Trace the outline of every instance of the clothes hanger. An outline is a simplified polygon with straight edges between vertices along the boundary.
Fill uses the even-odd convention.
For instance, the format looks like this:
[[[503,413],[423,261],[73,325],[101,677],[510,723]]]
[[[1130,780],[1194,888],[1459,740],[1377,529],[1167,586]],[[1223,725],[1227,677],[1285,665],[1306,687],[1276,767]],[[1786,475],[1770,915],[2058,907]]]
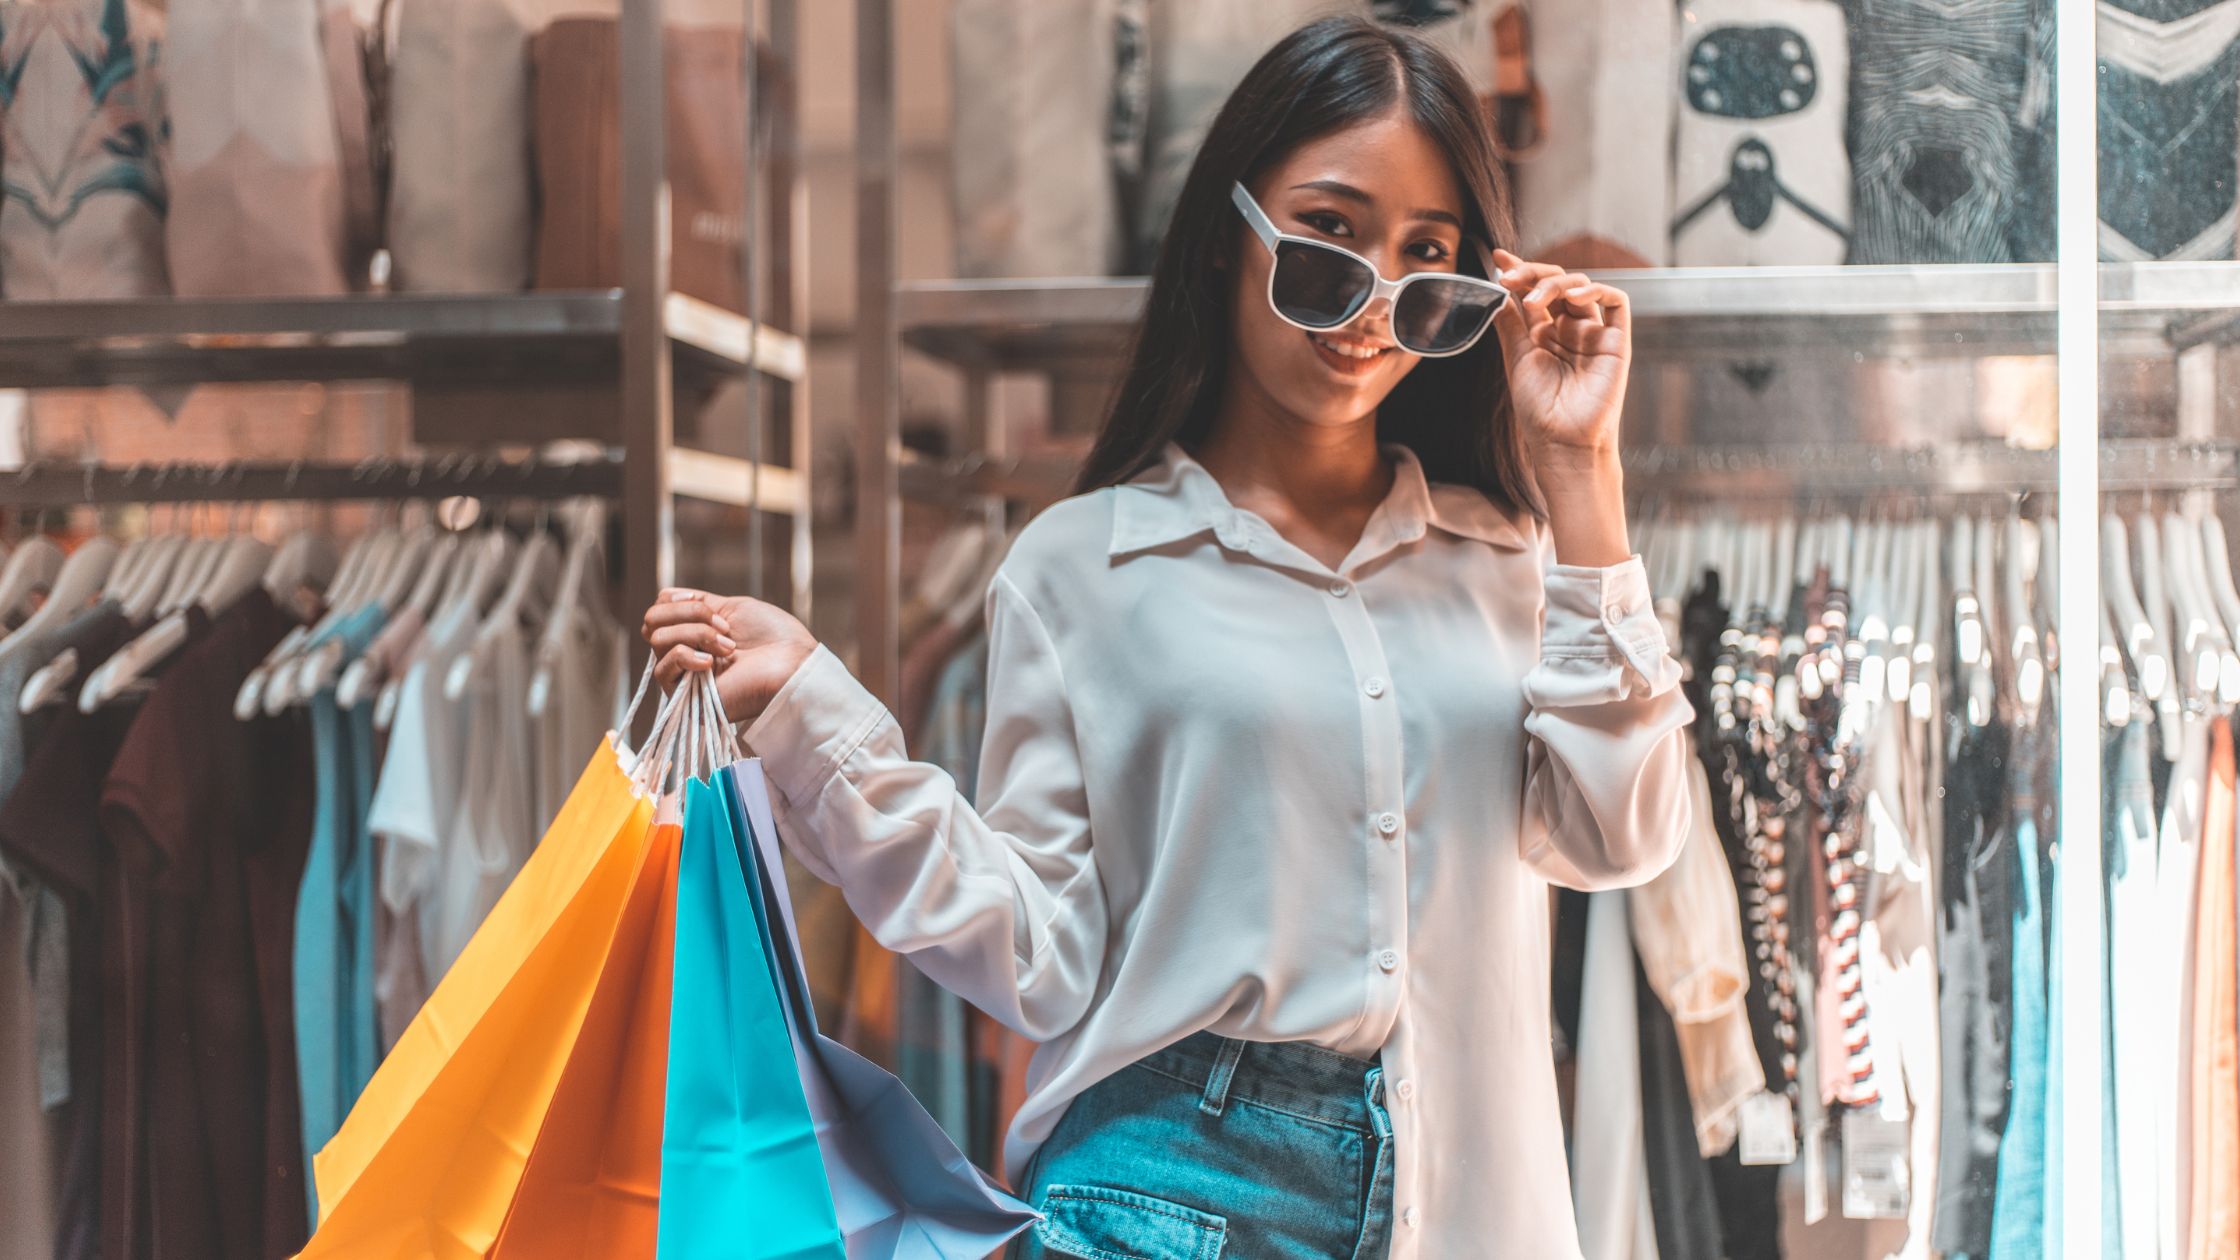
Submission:
[[[2178,703],[2171,677],[2170,663],[2141,602],[2132,575],[2130,537],[2122,517],[2111,510],[2102,521],[2102,587],[2104,608],[2113,626],[2115,638],[2131,663],[2130,679],[2137,684],[2133,699],[2151,706],[2162,720],[2157,722],[2165,760],[2176,760],[2179,753]]]
[[[2174,548],[2162,539],[2162,523],[2149,500],[2143,503],[2133,523],[2135,591],[2158,644],[2162,645],[2173,670],[2172,681],[2182,688],[2188,684],[2188,671],[2182,667],[2188,655],[2185,645],[2185,617],[2170,587],[2175,571],[2170,561]]]
[[[1982,599],[1972,585],[1979,577],[1976,546],[1977,524],[1971,516],[1964,514],[1956,519],[1950,546],[1950,563],[1958,578],[1953,606],[1956,662],[1966,719],[1973,728],[1989,724],[1995,699],[1988,659],[1987,627],[1983,619]]]
[[[2200,523],[2200,538],[2210,603],[2224,626],[2228,642],[2240,650],[2240,587],[2236,587],[2227,533],[2221,518],[2213,509],[2204,513]],[[2240,676],[2240,655],[2226,661],[2223,673]],[[2232,686],[2223,691],[2240,691],[2240,677],[2234,677]],[[2240,702],[2240,697],[2234,697],[2226,703]]]
[[[2164,531],[2166,542],[2175,544],[2172,557],[2179,571],[2173,587],[2187,620],[2189,644],[2194,664],[2193,689],[2204,703],[2217,703],[2227,691],[2240,687],[2240,682],[2225,677],[2224,662],[2234,653],[2222,617],[2213,600],[2211,579],[2200,530],[2196,524],[2174,509],[2165,516]]]
[[[2191,574],[2185,536],[2192,531],[2187,523],[2173,512],[2158,519],[2152,511],[2143,512],[2137,525],[2143,562],[2152,547],[2159,555],[2164,571],[2164,587],[2168,602],[2168,629],[2158,626],[2171,664],[2173,688],[2188,704],[2199,701],[2214,688],[2215,659],[2207,641],[2208,624],[2199,614],[2192,597],[2198,588]],[[2148,605],[2150,615],[2157,611],[2152,603]]]
[[[441,530],[424,551],[411,587],[396,610],[400,615],[409,613],[420,617],[424,626],[440,590],[449,582],[462,544],[457,534]],[[369,700],[377,700],[391,662],[376,659],[374,655],[362,653],[344,669],[336,686],[336,702],[342,709],[353,709]]]
[[[50,627],[58,627],[96,600],[119,556],[118,544],[103,536],[95,536],[74,550],[55,576],[48,601],[25,622],[22,630],[41,635]],[[26,714],[63,698],[77,673],[78,657],[75,649],[65,648],[31,675],[17,698],[18,711]]]
[[[397,558],[402,538],[394,517],[358,539],[352,549],[362,557],[353,571],[345,559],[346,578],[339,576],[325,612],[291,656],[276,663],[264,686],[262,709],[269,716],[277,716],[291,706],[309,702],[339,670],[346,648],[334,635],[342,624],[373,604],[383,589],[393,561]]]
[[[574,504],[569,512],[569,545],[562,566],[561,584],[537,646],[526,706],[529,717],[541,717],[549,706],[560,657],[578,619],[597,619],[603,612],[603,600],[597,597],[596,584],[604,569],[604,540],[606,509],[603,502],[592,500]]]
[[[2017,504],[2007,517],[2003,528],[2004,562],[2002,569],[2004,607],[2010,611],[2008,644],[2018,714],[2024,726],[2036,726],[2045,686],[2044,664],[2039,648],[2038,633],[2027,590],[2027,575],[2035,570],[2028,531]]]
[[[35,534],[18,546],[0,569],[0,614],[10,613],[27,604],[35,589],[43,587],[51,590],[66,558],[62,548],[43,534]]]
[[[1919,597],[1913,614],[1914,630],[1912,684],[1908,699],[1908,713],[1916,722],[1927,722],[1935,718],[1939,675],[1939,657],[1947,642],[1948,626],[1943,589],[1943,526],[1933,515],[1922,520],[1917,555]]]
[[[445,697],[455,702],[465,696],[477,663],[495,637],[509,628],[519,629],[549,606],[560,579],[561,558],[556,544],[541,520],[524,546],[507,585],[485,617],[468,649],[455,658],[444,680]]]
[[[272,548],[249,534],[237,533],[231,539],[205,547],[204,576],[197,580],[183,606],[161,615],[155,624],[119,649],[90,674],[79,694],[79,710],[89,715],[132,691],[151,671],[185,645],[191,632],[191,614],[198,609],[210,618],[221,614],[258,585],[271,564]]]
[[[2100,607],[2099,654],[2101,692],[2103,697],[2102,720],[2108,727],[2117,728],[2127,725],[2135,712],[2135,701],[2125,674],[2122,649],[2112,610],[2104,600]]]

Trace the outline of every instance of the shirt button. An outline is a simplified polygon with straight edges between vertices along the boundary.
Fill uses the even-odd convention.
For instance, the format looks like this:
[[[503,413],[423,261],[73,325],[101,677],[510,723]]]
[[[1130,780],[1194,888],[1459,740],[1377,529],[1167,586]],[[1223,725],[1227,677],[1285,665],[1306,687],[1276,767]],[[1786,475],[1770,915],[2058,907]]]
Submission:
[[[1328,587],[1328,591],[1333,597],[1344,598],[1350,593],[1351,588],[1350,584],[1342,580],[1331,581]]]
[[[1412,1205],[1403,1209],[1401,1215],[1402,1223],[1408,1227],[1413,1228],[1417,1222],[1417,1211]]]
[[[1610,621],[1615,622],[1624,620],[1628,615],[1628,610],[1622,605],[1614,603],[1604,608],[1605,617]]]
[[[1399,965],[1399,956],[1396,951],[1387,948],[1378,955],[1378,964],[1382,970],[1388,973],[1396,971]]]
[[[1397,1083],[1396,1090],[1397,1095],[1402,1102],[1412,1101],[1415,1091],[1412,1080],[1403,1080]]]
[[[1385,692],[1387,684],[1379,677],[1371,677],[1364,682],[1364,692],[1371,698],[1379,698]]]
[[[1389,811],[1380,814],[1376,820],[1376,827],[1383,834],[1389,837],[1397,832],[1400,825],[1400,821],[1397,815]]]

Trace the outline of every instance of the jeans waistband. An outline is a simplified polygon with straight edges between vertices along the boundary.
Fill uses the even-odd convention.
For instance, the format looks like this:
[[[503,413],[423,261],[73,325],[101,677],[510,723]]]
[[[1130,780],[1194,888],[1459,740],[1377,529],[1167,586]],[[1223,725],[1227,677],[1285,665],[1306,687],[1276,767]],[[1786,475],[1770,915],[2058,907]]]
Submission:
[[[1268,1043],[1239,1041],[1203,1031],[1140,1060],[1137,1065],[1201,1091],[1201,1108],[1217,1116],[1230,1104],[1248,1102],[1290,1114],[1375,1135],[1386,1131],[1373,1105],[1382,1102],[1381,1066],[1304,1042]]]

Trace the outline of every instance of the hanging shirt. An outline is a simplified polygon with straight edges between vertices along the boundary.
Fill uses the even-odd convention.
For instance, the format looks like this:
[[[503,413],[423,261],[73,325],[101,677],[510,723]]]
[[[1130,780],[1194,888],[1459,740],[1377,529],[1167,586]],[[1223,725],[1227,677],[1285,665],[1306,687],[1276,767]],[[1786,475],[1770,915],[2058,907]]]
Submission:
[[[1573,1202],[1582,1254],[1589,1260],[1659,1260],[1645,1143],[1638,1008],[1635,987],[1635,950],[1624,894],[1606,891],[1589,897],[1579,1019],[1577,1078],[1581,1084],[1573,1120]]]
[[[253,588],[172,660],[134,717],[100,792],[102,827],[148,876],[149,985],[145,1136],[157,1257],[289,1255],[307,1236],[288,961],[296,896],[310,822],[309,759],[300,712],[239,722],[230,709],[242,681],[284,635],[293,620],[260,588]]]
[[[379,897],[388,913],[414,930],[391,937],[391,949],[413,951],[415,959],[384,959],[379,971],[395,985],[409,975],[420,983],[416,994],[393,990],[380,1000],[386,1010],[418,1009],[442,973],[437,967],[449,936],[430,901],[445,843],[458,807],[460,768],[468,738],[466,698],[450,699],[442,682],[452,662],[472,637],[477,621],[473,607],[461,602],[440,612],[424,633],[422,644],[403,675],[378,784],[369,810],[368,827],[380,845]]]
[[[371,838],[366,828],[373,780],[371,709],[340,710],[331,684],[310,699],[316,784],[313,834],[300,888],[295,928],[294,997],[302,1104],[303,1154],[308,1162],[334,1134],[374,1071],[378,1055],[377,1007],[374,989]],[[310,647],[332,640],[344,645],[344,666],[368,645],[385,620],[379,607],[367,607],[345,617]],[[313,1220],[317,1218],[315,1189],[307,1171],[304,1187]]]
[[[816,650],[746,733],[783,795],[784,836],[816,875],[838,884],[880,941],[1041,1045],[1004,1161],[1014,1181],[1075,1096],[1112,1072],[1201,1029],[1245,1040],[1311,1042],[1357,1057],[1380,1056],[1395,1101],[1397,1257],[1468,1255],[1498,1236],[1522,1256],[1576,1257],[1550,1040],[1547,887],[1639,884],[1669,864],[1689,830],[1684,701],[1638,558],[1605,568],[1553,565],[1544,529],[1499,511],[1475,488],[1429,484],[1413,454],[1395,445],[1393,488],[1334,571],[1231,502],[1206,468],[1174,444],[1137,480],[1060,502],[1024,529],[990,588],[988,723],[975,810],[944,771],[908,760],[898,726],[827,649]]]
[[[1662,875],[1627,894],[1630,928],[1648,981],[1673,1023],[1700,1155],[1707,1160],[1732,1147],[1738,1135],[1737,1112],[1746,1100],[1769,1086],[1754,1044],[1745,1001],[1751,973],[1742,938],[1740,911],[1732,872],[1711,820],[1715,808],[1704,766],[1693,758],[1687,772],[1694,825],[1678,860]]]
[[[485,627],[464,651],[473,662],[464,697],[467,737],[463,748],[457,810],[440,849],[435,887],[423,912],[425,929],[434,945],[427,977],[437,985],[517,872],[541,835],[535,804],[535,754],[526,707],[529,671],[525,631],[514,621]]]
[[[89,716],[78,711],[72,692],[53,705],[41,708],[25,728],[36,732],[19,780],[0,807],[0,860],[14,865],[67,906],[66,984],[58,1012],[50,1009],[24,1027],[37,1029],[43,1049],[60,1040],[67,1052],[67,1095],[47,1109],[56,1142],[57,1238],[50,1254],[60,1260],[90,1260],[101,1253],[105,1145],[137,1133],[138,1117],[104,1105],[104,1074],[117,1065],[116,1043],[103,1032],[104,1004],[121,996],[109,983],[125,976],[125,969],[110,965],[118,952],[120,883],[108,843],[95,819],[101,783],[129,721],[131,709],[111,706]],[[131,638],[133,627],[115,601],[103,601],[65,624],[53,647],[77,652],[81,680]],[[0,687],[0,702],[13,711],[19,690]],[[8,963],[25,956],[0,954]]]

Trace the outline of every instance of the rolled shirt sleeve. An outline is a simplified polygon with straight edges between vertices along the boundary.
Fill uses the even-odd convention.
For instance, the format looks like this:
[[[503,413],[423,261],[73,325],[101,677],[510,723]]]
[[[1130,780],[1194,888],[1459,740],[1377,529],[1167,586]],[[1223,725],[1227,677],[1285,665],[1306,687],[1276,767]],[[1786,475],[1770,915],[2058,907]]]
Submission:
[[[928,976],[1033,1041],[1048,1040],[1078,1023],[1091,999],[1103,955],[1107,916],[1093,856],[1081,759],[1064,679],[1048,630],[1015,585],[1000,572],[988,593],[989,671],[981,782],[984,811],[973,808],[944,769],[908,758],[900,725],[827,648],[817,647],[744,734],[778,791],[781,840],[813,874],[841,888],[851,908],[882,946],[906,955]]]
[[[1553,565],[1545,573],[1541,657],[1522,683],[1526,704],[1527,761],[1521,849],[1524,862],[1553,883],[1585,890],[1632,886],[1651,879],[1672,864],[1687,836],[1691,809],[1685,778],[1689,756],[1686,728],[1694,714],[1679,686],[1680,674],[1655,615],[1644,568],[1638,556],[1605,568]]]

